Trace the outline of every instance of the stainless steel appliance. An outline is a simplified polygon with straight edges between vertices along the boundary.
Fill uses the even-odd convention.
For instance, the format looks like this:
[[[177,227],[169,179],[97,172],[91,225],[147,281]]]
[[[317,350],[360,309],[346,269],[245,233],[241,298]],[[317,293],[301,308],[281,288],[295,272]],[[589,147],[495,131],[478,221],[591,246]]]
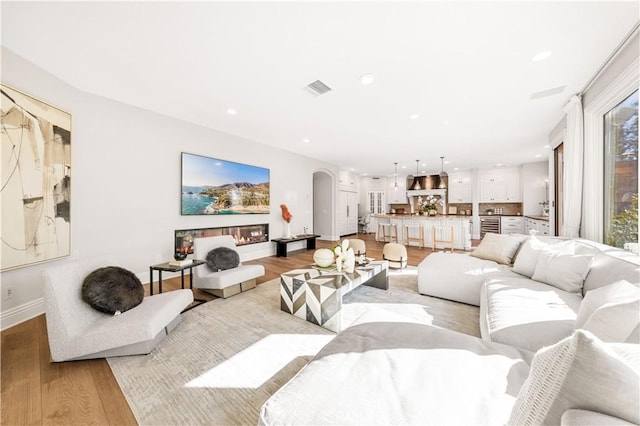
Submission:
[[[499,234],[500,232],[500,217],[486,216],[480,216],[480,238],[482,239],[487,232]]]

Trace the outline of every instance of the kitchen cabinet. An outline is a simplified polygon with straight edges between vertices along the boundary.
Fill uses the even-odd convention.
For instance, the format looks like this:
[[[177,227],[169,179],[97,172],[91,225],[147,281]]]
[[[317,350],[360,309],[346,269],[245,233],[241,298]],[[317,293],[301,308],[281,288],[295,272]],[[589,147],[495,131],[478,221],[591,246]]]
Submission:
[[[386,213],[385,192],[383,191],[367,191],[367,211],[371,212],[371,214],[382,214]]]
[[[522,202],[520,170],[514,167],[513,169],[498,169],[484,170],[479,173],[479,190],[480,202]]]
[[[520,234],[524,233],[525,227],[525,222],[523,217],[519,216],[502,216],[500,224],[501,224],[501,233],[504,234],[516,233]]]
[[[549,224],[548,220],[544,220],[531,218],[527,217],[525,220],[525,233],[528,234],[533,231],[538,235],[549,235]]]
[[[339,171],[338,176],[338,189],[347,191],[358,192],[359,190],[359,178],[355,175],[347,171]]]
[[[448,181],[448,203],[472,203],[472,188],[471,175],[468,171],[463,173],[455,173],[449,174]]]
[[[339,190],[338,205],[336,223],[339,236],[354,234],[357,233],[358,227],[358,213],[357,209],[358,201],[358,194],[355,192]]]
[[[406,189],[406,179],[402,179],[398,179],[397,184],[398,187],[396,191],[395,186],[395,180],[389,178],[389,183],[387,192],[388,196],[387,198],[389,204],[408,204]]]

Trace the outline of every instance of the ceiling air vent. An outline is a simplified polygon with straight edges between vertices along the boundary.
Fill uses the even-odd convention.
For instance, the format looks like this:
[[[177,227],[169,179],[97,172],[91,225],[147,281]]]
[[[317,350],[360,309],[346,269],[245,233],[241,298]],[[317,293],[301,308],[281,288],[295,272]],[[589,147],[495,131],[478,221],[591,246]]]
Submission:
[[[305,86],[316,95],[321,95],[328,92],[332,90],[331,88],[326,85],[326,84],[319,80],[317,80]]]
[[[566,87],[566,85],[562,85],[564,86],[560,86],[552,88],[542,90],[535,92],[531,94],[531,99],[535,99],[542,98],[558,94],[563,92]]]

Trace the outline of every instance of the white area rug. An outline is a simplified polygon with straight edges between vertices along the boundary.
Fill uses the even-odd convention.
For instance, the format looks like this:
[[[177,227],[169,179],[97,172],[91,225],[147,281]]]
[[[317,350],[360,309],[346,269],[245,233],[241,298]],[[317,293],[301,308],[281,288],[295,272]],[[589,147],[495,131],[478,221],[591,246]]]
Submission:
[[[300,370],[335,334],[315,325],[280,311],[279,290],[279,278],[260,285],[254,289],[228,299],[217,299],[195,308],[183,314],[181,323],[150,355],[110,358],[108,362],[137,420],[141,425],[218,424],[256,424],[260,407],[276,391]],[[478,308],[417,294],[416,269],[409,269],[401,272],[393,272],[390,279],[391,289],[386,291],[364,286],[358,287],[344,298],[343,317],[344,327],[365,311],[372,308],[389,310],[431,324],[478,336]]]

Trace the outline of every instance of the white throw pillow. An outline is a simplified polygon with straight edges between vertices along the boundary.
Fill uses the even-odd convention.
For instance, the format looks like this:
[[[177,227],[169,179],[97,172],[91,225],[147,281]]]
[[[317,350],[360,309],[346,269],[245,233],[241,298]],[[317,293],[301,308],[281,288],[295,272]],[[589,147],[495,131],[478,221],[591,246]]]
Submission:
[[[573,240],[549,243],[541,241],[536,236],[531,236],[523,243],[515,259],[513,267],[513,271],[520,274],[531,278],[534,272],[540,255],[543,251],[547,251],[559,253],[569,253],[573,254],[575,250],[575,244]]]
[[[481,259],[490,260],[503,264],[511,264],[513,258],[521,243],[521,238],[516,237],[504,234],[486,233],[479,245],[470,255]]]
[[[637,333],[633,333],[640,324],[640,287],[623,280],[587,292],[581,304],[575,323],[575,329],[582,328],[591,332],[604,342],[616,342],[639,343]]]
[[[521,425],[560,424],[562,414],[570,409],[577,408],[593,411],[617,417],[635,424],[640,423],[640,346],[634,344],[604,343],[587,331],[577,329],[574,334],[552,346],[539,350],[533,359],[529,375],[519,393],[512,410],[509,425]]]
[[[578,255],[567,253],[559,253],[545,250],[540,253],[535,270],[531,278],[536,281],[542,282],[553,286],[565,291],[575,293],[581,292],[584,280],[589,271],[593,259],[593,255]]]

